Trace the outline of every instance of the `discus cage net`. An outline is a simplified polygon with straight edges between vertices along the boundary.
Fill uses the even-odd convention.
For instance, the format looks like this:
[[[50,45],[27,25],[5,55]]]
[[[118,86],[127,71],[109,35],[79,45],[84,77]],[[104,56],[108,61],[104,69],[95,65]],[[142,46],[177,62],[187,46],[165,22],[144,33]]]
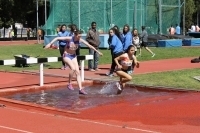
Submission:
[[[50,11],[47,20],[45,24],[42,28],[46,31],[46,35],[56,35],[56,30],[55,30],[58,25],[66,24],[67,25],[71,24],[75,24],[85,33],[87,32],[90,26],[91,22],[95,21],[97,24],[97,28],[100,33],[108,33],[109,28],[115,25],[119,26],[121,31],[125,23],[126,24],[129,24],[131,29],[136,28],[140,31],[142,25],[146,26],[149,34],[166,34],[168,29],[171,25],[175,26],[175,24],[180,24],[181,16],[181,9],[182,5],[181,0],[49,0],[50,4]]]

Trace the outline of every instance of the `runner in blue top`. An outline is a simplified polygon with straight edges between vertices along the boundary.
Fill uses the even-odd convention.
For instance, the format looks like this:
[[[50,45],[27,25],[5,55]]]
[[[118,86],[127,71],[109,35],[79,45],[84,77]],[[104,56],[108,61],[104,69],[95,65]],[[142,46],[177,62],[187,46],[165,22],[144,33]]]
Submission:
[[[71,70],[69,74],[69,80],[68,89],[73,90],[75,90],[74,89],[71,84],[71,80],[75,72],[76,75],[79,88],[79,94],[87,94],[84,90],[82,86],[81,78],[78,64],[76,54],[76,50],[80,44],[81,43],[85,44],[87,46],[95,51],[100,55],[104,55],[102,53],[97,50],[86,41],[81,38],[81,35],[79,31],[78,30],[74,31],[74,36],[62,37],[57,37],[53,39],[50,43],[45,46],[45,48],[50,48],[51,44],[58,40],[65,40],[69,43],[66,44],[65,51],[63,55],[63,59],[65,63],[69,66]]]

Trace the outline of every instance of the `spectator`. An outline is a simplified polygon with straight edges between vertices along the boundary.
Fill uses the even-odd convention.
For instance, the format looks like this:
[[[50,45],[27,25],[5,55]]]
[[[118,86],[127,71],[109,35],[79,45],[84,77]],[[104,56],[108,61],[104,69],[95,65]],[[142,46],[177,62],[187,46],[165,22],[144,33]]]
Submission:
[[[69,32],[66,31],[66,26],[64,23],[63,26],[62,24],[58,33],[58,37],[64,37],[69,36]],[[60,40],[58,41],[59,47],[59,49],[61,57],[63,56],[65,49],[65,45],[66,47],[67,41],[65,40]],[[62,65],[61,70],[65,70],[67,67],[65,64],[65,63],[62,59]]]
[[[62,25],[58,25],[56,29],[56,33],[58,34],[60,32],[61,26]]]
[[[176,26],[175,34],[180,35],[181,34],[180,27],[177,23]]]
[[[191,27],[192,28],[188,30],[191,32],[195,32],[196,30],[196,28],[194,24],[192,24]]]
[[[172,24],[171,27],[169,29],[169,33],[170,35],[174,35],[175,33],[175,29]]]
[[[99,49],[100,41],[99,37],[99,33],[96,29],[96,22],[92,22],[91,25],[91,27],[88,32],[86,37],[86,41],[96,49],[98,50]],[[94,56],[94,60],[90,60],[88,61],[88,65],[89,71],[96,71],[101,70],[98,67],[99,56],[97,52],[90,48],[89,49],[89,54]]]
[[[37,33],[39,41],[39,44],[41,44],[42,34],[43,36],[42,31],[39,26]]]
[[[123,49],[123,45],[118,35],[116,35],[120,33],[119,32],[116,28],[111,28],[109,31],[109,36],[110,40],[109,38],[108,42],[110,46],[111,52],[112,50],[112,62],[110,70],[110,72],[105,75],[112,77],[116,67],[116,62],[114,60],[115,58],[123,54],[124,53]]]
[[[31,31],[30,30],[32,29],[28,28],[27,29],[27,41],[28,41],[30,37],[30,33]]]
[[[124,25],[123,29],[122,38],[123,50],[126,51],[129,46],[132,45],[132,35],[130,31],[130,28],[128,24]]]
[[[141,49],[140,42],[141,44],[139,37],[137,29],[133,29],[132,34],[133,38],[133,42],[132,40],[133,44],[134,48],[135,46],[135,50],[134,54],[137,58],[136,53],[137,55],[137,49],[139,49],[139,57],[141,54]]]
[[[14,27],[14,37],[17,38],[17,27]]]
[[[155,56],[155,52],[154,54],[147,46],[148,42],[148,34],[146,30],[145,31],[145,26],[142,26],[142,32],[140,36],[142,42],[141,45],[141,49],[143,47],[149,52],[153,55],[151,56],[154,57]]]
[[[195,27],[196,32],[199,32],[200,28],[199,30],[199,27],[197,23]]]
[[[13,41],[14,37],[14,30],[12,29],[10,33],[11,41]]]

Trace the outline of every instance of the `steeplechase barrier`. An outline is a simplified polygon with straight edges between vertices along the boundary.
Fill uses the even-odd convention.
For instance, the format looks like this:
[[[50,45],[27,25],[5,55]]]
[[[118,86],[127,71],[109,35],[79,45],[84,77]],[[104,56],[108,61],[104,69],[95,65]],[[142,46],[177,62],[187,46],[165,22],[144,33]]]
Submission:
[[[40,86],[43,86],[44,84],[44,64],[42,63],[51,62],[57,62],[62,61],[62,57],[51,57],[39,58],[31,57],[23,58],[23,55],[14,55],[15,59],[0,60],[0,65],[8,65],[25,64],[40,64],[40,69],[39,74],[40,72]],[[80,60],[81,64],[81,80],[84,81],[84,61],[87,60],[91,60],[93,59],[93,55],[81,55],[77,56],[77,59]]]

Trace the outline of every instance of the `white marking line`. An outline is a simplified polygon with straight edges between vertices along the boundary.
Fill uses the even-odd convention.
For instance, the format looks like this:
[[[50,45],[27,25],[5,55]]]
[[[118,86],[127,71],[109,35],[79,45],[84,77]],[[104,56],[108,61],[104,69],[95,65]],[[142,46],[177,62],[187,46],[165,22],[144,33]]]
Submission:
[[[16,131],[26,133],[34,133],[32,132],[27,131],[14,128],[3,126],[0,125],[0,128],[2,128]]]
[[[78,119],[74,118],[67,117],[68,119],[80,121],[93,123],[96,124],[109,126],[114,127],[127,129],[139,131],[151,133],[161,133],[159,132],[148,130],[136,128],[128,127],[125,126],[125,127],[117,125],[110,124],[106,123],[99,122],[87,120]]]
[[[79,119],[75,118],[69,117],[58,115],[56,116],[58,117],[65,118],[78,121],[86,122],[96,124],[108,126],[120,128],[122,128],[126,129],[139,131],[151,133],[162,133],[160,132],[154,131],[142,129],[129,127],[116,125],[105,123],[99,122],[88,120]],[[8,109],[22,112],[31,113],[43,115],[47,116],[51,116],[55,117],[55,115],[51,114],[40,113],[31,111],[27,111],[14,108],[7,108],[9,107],[3,109]]]

